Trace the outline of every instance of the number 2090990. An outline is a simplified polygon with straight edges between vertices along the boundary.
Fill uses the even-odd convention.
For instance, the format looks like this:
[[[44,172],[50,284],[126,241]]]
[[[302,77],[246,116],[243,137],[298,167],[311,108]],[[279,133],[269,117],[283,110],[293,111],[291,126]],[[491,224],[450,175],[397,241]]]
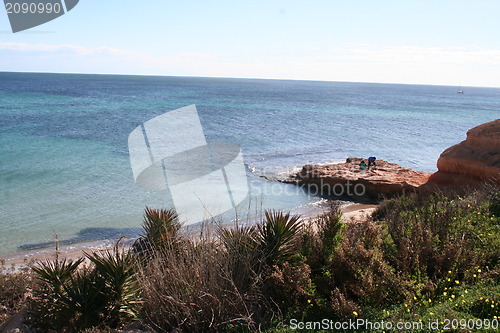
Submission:
[[[38,3],[34,2],[26,3],[12,3],[6,2],[5,7],[8,14],[43,14],[45,13],[48,14],[54,13],[59,14],[62,10],[60,3]]]

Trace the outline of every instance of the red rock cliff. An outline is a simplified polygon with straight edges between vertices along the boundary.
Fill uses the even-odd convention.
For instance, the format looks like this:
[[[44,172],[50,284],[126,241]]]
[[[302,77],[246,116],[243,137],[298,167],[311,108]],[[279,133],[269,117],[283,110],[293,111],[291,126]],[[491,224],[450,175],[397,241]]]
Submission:
[[[431,176],[426,186],[431,185],[474,185],[486,180],[494,181],[500,184],[500,120],[496,120],[473,128],[468,131],[466,140],[445,150],[440,156],[437,163],[438,171]]]

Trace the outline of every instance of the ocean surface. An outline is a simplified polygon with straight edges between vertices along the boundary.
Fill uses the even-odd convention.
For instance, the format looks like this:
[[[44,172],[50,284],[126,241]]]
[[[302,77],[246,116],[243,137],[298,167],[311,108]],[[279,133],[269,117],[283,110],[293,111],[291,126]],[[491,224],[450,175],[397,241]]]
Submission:
[[[500,117],[500,89],[463,87],[465,94],[457,94],[457,87],[412,85],[236,79],[19,73],[0,73],[0,254],[49,246],[56,236],[64,244],[139,235],[144,206],[169,207],[172,202],[160,191],[147,191],[134,183],[128,152],[128,137],[132,130],[146,121],[171,110],[193,104],[197,107],[207,141],[225,141],[240,145],[249,177],[251,195],[246,207],[256,212],[264,208],[291,209],[313,205],[321,199],[270,180],[307,163],[325,163],[341,161],[350,156],[367,157],[372,155],[417,170],[432,172],[436,170],[436,160],[444,149],[465,139],[467,129]]]

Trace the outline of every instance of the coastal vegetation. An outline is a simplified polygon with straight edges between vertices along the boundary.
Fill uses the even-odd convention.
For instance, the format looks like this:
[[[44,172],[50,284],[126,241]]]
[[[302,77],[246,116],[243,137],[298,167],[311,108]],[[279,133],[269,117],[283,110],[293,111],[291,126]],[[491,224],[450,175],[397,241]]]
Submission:
[[[491,325],[486,329],[486,323],[492,323],[500,317],[500,192],[497,185],[485,185],[481,190],[470,190],[467,194],[413,193],[382,201],[371,217],[366,220],[343,222],[339,204],[333,203],[329,211],[315,219],[304,221],[301,217],[278,211],[266,211],[260,223],[250,226],[218,227],[214,230],[205,229],[198,237],[186,237],[180,231],[181,224],[175,211],[147,208],[144,213],[143,234],[131,247],[122,246],[120,242],[112,249],[85,253],[85,258],[74,260],[59,259],[34,263],[29,270],[15,272],[3,267],[0,276],[0,322],[24,308],[26,324],[42,331],[67,331],[107,332],[130,327],[146,331],[227,332],[252,331],[285,332],[291,330],[291,322],[320,322],[325,318],[337,322],[361,319],[390,322],[421,322],[426,324],[412,331],[428,332],[427,322],[450,320],[472,320],[482,323],[464,331],[496,331]],[[451,327],[450,332],[463,330]]]

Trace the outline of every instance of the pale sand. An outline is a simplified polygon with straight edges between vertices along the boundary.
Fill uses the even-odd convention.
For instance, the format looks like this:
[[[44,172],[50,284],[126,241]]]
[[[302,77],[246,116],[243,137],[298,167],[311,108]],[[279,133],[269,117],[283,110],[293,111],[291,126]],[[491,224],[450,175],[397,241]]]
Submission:
[[[343,213],[344,213],[342,217],[344,222],[359,221],[365,221],[376,209],[378,205],[368,204],[352,204],[342,209]]]
[[[38,261],[53,260],[56,258],[56,253],[55,248],[46,248],[27,251],[22,251],[10,254],[0,256],[0,263],[3,264],[4,269],[11,270],[18,270],[26,267],[30,264]],[[109,244],[107,245],[101,241],[100,242],[84,243],[61,246],[59,249],[59,259],[76,259],[84,256],[84,251],[89,252],[113,247]]]
[[[17,270],[27,267],[31,263],[43,260],[51,260],[55,259],[55,248],[47,248],[28,251],[23,251],[5,255],[0,255],[0,261],[3,265],[4,269]],[[95,241],[97,242],[75,244],[62,246],[59,249],[59,258],[76,259],[84,256],[84,252],[91,252],[97,250],[101,250],[113,247],[115,241]],[[343,214],[342,218],[344,222],[363,221],[367,219],[378,205],[350,203],[341,208]],[[299,214],[306,220],[313,219],[322,214],[328,211],[329,207],[327,203],[322,204],[292,213]],[[200,233],[199,227],[195,230],[191,228],[185,230],[185,234],[194,236]],[[133,240],[125,240],[125,244],[132,244]]]

